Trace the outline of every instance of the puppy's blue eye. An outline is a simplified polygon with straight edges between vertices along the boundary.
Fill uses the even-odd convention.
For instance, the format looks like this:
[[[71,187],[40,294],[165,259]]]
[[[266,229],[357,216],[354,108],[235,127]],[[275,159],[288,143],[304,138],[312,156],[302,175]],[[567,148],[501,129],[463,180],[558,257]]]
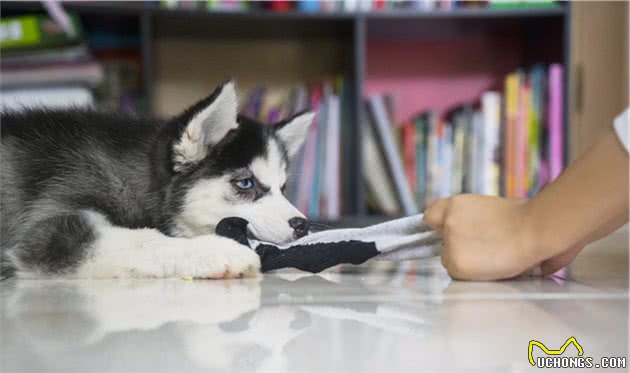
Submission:
[[[245,190],[252,189],[255,185],[255,183],[253,179],[251,178],[246,178],[248,179],[238,180],[236,184],[239,189]]]

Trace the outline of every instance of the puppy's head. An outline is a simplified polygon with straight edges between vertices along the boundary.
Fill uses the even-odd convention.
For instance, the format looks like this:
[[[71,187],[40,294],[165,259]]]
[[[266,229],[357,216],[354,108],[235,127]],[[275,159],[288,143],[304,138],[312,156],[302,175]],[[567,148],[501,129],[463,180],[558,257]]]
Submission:
[[[303,143],[314,115],[310,113],[302,113],[274,125],[264,125],[238,114],[238,98],[234,83],[228,82],[218,88],[207,98],[199,102],[177,117],[169,125],[173,132],[168,147],[170,180],[166,198],[169,211],[169,230],[176,235],[188,237],[213,233],[218,222],[225,217],[241,217],[249,221],[252,232],[258,239],[275,243],[285,243],[306,233],[308,226],[304,216],[283,195],[287,180],[288,163]]]

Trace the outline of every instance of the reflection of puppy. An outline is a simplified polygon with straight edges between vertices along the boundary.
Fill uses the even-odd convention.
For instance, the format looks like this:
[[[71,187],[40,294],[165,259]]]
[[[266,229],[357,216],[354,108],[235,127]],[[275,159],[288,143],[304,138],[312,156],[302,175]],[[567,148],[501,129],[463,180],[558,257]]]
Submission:
[[[425,336],[428,326],[416,310],[406,310],[398,304],[381,304],[375,301],[355,302],[345,302],[331,301],[330,297],[338,299],[345,293],[356,292],[358,288],[368,296],[374,295],[369,289],[357,284],[336,283],[319,276],[306,276],[290,281],[275,275],[266,275],[261,283],[264,307],[242,315],[238,318],[216,326],[191,326],[182,335],[192,358],[202,366],[233,371],[289,371],[290,367],[286,352],[288,346],[295,344],[307,333],[319,333],[312,326],[316,317],[329,324],[331,319],[342,332],[344,325],[336,321],[357,322],[368,328],[374,328],[394,334],[416,338]],[[208,345],[207,341],[222,341],[216,344]],[[357,324],[348,324],[355,328]]]
[[[288,364],[284,349],[287,344],[308,329],[312,320],[308,313],[294,307],[285,305],[263,307],[247,316],[230,322],[217,325],[191,325],[181,330],[182,341],[186,344],[186,350],[190,352],[190,357],[200,365],[208,368],[232,371],[288,371]]]
[[[191,322],[197,324],[215,324],[230,320],[260,307],[260,294],[259,279],[220,282],[206,281],[186,282],[179,280],[151,281],[117,281],[101,280],[76,282],[59,280],[53,281],[20,281],[16,283],[3,311],[7,318],[7,324],[15,328],[16,335],[21,335],[31,343],[48,351],[60,349],[67,350],[89,344],[94,344],[108,335],[127,331],[152,330],[173,322]],[[60,344],[60,334],[64,337]],[[222,306],[216,307],[218,301]]]
[[[311,276],[289,281],[278,276],[268,275],[262,281],[248,280],[219,282],[167,280],[159,281],[11,281],[0,289],[7,301],[2,304],[3,329],[11,338],[11,344],[2,345],[5,370],[44,370],[51,366],[60,371],[88,371],[95,360],[102,361],[104,356],[116,356],[107,368],[111,370],[129,370],[133,367],[153,367],[170,370],[287,371],[294,364],[287,358],[287,349],[311,343],[314,335],[327,331],[320,326],[334,326],[343,336],[345,328],[364,328],[367,334],[371,329],[414,340],[423,335],[427,325],[416,310],[405,310],[404,305],[379,301],[378,293],[360,285],[331,282],[320,276]],[[374,301],[339,303],[339,297],[354,290],[364,294],[367,299],[374,297]],[[29,351],[28,361],[16,361],[25,355],[24,351]]]

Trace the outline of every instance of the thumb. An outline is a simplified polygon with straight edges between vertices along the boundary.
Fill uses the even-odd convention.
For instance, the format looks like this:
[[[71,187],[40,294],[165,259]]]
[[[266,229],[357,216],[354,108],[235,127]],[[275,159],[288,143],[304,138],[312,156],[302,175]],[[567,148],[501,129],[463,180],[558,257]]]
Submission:
[[[435,230],[441,233],[443,229],[444,221],[450,201],[449,197],[444,199],[440,199],[431,204],[425,211],[424,216],[424,222],[430,226]]]

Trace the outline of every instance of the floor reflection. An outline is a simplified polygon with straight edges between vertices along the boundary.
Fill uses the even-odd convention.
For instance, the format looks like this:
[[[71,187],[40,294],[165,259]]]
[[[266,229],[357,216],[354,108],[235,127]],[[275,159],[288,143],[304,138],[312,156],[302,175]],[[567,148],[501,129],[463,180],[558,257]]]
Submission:
[[[530,278],[494,283],[452,282],[438,273],[420,275],[379,273],[345,275],[331,272],[321,276],[291,274],[267,275],[259,279],[224,281],[143,280],[127,281],[6,281],[0,284],[2,340],[0,371],[305,371],[417,371],[419,367],[453,371],[479,367],[502,371],[527,368],[526,351],[529,339],[538,338],[552,347],[574,334],[592,356],[623,354],[627,346],[627,292],[605,293],[572,282]]]

